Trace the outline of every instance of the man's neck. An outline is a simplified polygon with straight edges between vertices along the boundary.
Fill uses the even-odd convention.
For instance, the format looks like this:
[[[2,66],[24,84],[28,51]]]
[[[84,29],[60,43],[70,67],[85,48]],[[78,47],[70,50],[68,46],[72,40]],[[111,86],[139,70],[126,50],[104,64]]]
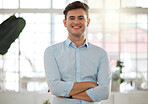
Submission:
[[[80,37],[73,37],[69,35],[70,36],[68,36],[70,40],[74,43],[75,43],[76,46],[79,47],[83,45],[85,41],[86,40],[85,35],[84,35]]]

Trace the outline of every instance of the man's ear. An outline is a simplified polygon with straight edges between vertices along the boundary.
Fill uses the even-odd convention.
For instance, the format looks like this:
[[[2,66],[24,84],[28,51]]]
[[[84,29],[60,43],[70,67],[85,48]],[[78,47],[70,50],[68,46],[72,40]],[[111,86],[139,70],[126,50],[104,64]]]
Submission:
[[[88,19],[87,22],[87,27],[88,27],[90,23],[90,19]]]
[[[67,27],[65,18],[63,21],[64,26]]]

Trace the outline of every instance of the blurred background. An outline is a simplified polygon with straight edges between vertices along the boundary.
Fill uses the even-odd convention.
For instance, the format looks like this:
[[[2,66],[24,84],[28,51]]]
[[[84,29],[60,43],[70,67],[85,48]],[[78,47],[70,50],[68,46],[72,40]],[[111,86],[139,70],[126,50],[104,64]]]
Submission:
[[[46,83],[44,71],[43,61],[43,57],[44,51],[46,47],[59,42],[64,41],[67,37],[67,31],[63,24],[64,15],[62,14],[63,10],[67,4],[77,0],[0,0],[0,24],[9,17],[14,14],[18,17],[23,17],[26,21],[26,25],[24,29],[17,40],[12,44],[7,54],[3,55],[4,56],[0,55],[0,91],[28,92],[32,92],[47,93],[48,87]],[[148,0],[79,0],[88,4],[90,8],[90,17],[91,21],[89,26],[86,32],[88,41],[96,45],[105,49],[108,53],[110,57],[111,65],[111,69],[113,73],[120,69],[117,66],[117,61],[122,61],[124,65],[120,77],[124,79],[123,83],[121,83],[118,92],[126,92],[138,90],[146,91],[148,88]]]

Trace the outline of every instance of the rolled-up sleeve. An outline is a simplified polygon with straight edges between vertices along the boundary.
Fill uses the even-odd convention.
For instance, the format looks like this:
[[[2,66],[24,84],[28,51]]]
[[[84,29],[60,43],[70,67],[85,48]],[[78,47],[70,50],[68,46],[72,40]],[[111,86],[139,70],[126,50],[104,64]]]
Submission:
[[[102,100],[108,99],[110,95],[111,89],[111,76],[110,65],[109,58],[106,52],[105,53],[101,58],[99,62],[98,69],[98,75],[97,80],[99,85],[97,87],[93,88],[90,89],[86,91],[87,95],[95,102],[100,102]]]
[[[73,86],[74,82],[66,82],[61,80],[61,77],[58,64],[55,57],[53,49],[50,47],[48,47],[45,51],[44,56],[44,60],[45,74],[48,86],[52,94],[58,96],[68,96]]]

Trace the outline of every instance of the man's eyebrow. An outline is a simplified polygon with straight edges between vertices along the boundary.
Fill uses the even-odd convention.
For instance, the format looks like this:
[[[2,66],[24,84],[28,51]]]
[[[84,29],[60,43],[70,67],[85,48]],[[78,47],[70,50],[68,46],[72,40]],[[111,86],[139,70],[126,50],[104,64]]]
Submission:
[[[80,17],[85,17],[83,15],[79,15],[81,16],[77,16]]]
[[[69,18],[74,18],[76,16],[69,16]]]

